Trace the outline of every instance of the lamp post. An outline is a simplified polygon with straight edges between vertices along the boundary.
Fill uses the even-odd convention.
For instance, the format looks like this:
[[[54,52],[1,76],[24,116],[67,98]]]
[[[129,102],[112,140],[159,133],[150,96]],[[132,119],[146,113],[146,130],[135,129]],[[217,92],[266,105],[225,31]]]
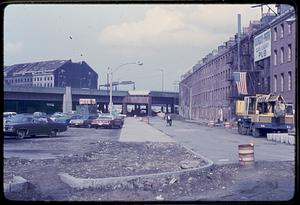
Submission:
[[[164,69],[158,69],[161,71],[162,75],[162,93],[164,90]]]
[[[188,86],[188,85],[180,83],[182,84],[179,84],[187,88],[189,93],[189,118],[191,121],[192,116],[191,118],[192,114],[192,98],[191,87]]]
[[[108,71],[110,80],[110,93],[109,106],[109,110],[111,116],[112,113],[113,104],[112,99],[112,87],[113,73],[120,69],[121,67],[132,64],[135,65],[137,65],[142,66],[143,64],[143,63],[139,61],[137,62],[131,62],[122,64],[117,67],[113,70],[112,68],[108,67]]]

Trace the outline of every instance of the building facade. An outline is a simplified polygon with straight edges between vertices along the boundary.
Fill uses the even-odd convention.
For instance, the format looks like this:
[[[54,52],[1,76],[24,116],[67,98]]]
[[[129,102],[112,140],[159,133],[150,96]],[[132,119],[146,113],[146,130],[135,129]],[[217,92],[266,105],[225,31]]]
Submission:
[[[214,120],[230,120],[235,118],[235,104],[236,100],[241,99],[246,95],[265,94],[271,93],[280,94],[285,98],[287,102],[294,104],[295,92],[295,24],[286,21],[292,17],[294,11],[292,7],[284,7],[284,13],[281,13],[277,16],[273,14],[265,14],[260,21],[250,22],[249,28],[248,26],[241,35],[240,45],[236,35],[223,44],[219,46],[217,52],[212,52],[199,62],[183,76],[179,85],[179,114],[186,118]],[[246,76],[246,81],[247,93],[242,94],[238,91],[236,83],[232,75],[236,72],[244,72]],[[274,39],[276,29],[283,37],[274,41]],[[282,63],[274,65],[275,58]],[[241,47],[238,56],[238,44]],[[256,44],[262,44],[260,49]],[[282,34],[281,28],[285,29]],[[278,54],[275,56],[276,50]]]
[[[271,51],[272,52],[270,69],[271,71],[270,75],[271,79],[271,92],[273,93],[282,95],[286,102],[295,105],[295,88],[296,60],[296,46],[295,35],[296,31],[295,22],[295,11],[291,8],[284,11],[278,18],[271,22],[270,28],[272,32],[272,36]]]
[[[52,61],[47,61],[31,63],[19,64],[4,67],[4,84],[9,85],[16,85],[26,87],[62,87],[69,86],[75,88],[84,88],[97,89],[98,79],[98,75],[85,61],[75,63],[70,60],[54,60]]]

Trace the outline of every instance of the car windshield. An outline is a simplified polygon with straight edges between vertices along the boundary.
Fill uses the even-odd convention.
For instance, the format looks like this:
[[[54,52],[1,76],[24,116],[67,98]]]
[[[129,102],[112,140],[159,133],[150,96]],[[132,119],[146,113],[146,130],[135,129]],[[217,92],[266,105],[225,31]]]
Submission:
[[[13,116],[12,118],[11,116],[10,122],[17,123],[22,123],[31,122],[33,118],[30,116]]]

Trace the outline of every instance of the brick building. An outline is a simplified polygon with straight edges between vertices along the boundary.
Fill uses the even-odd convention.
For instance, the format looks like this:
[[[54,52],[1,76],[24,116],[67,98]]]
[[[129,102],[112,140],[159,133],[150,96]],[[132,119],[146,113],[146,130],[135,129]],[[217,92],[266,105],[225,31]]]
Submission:
[[[282,11],[281,15],[277,18],[270,22],[270,28],[272,32],[272,36],[271,51],[272,52],[271,59],[271,64],[270,68],[271,72],[270,74],[271,80],[271,92],[282,95],[287,102],[295,106],[295,85],[296,63],[296,46],[295,35],[296,31],[295,22],[295,12],[292,7],[288,9],[283,11]]]
[[[4,67],[4,84],[9,85],[15,85],[27,87],[61,87],[70,86],[74,88],[84,88],[97,89],[98,79],[98,74],[84,61],[76,63],[69,60],[54,60],[50,61],[46,61],[30,63],[18,64],[13,65]]]
[[[247,91],[247,95],[254,95],[258,93],[262,93],[266,94],[272,92],[279,93],[283,95],[287,102],[294,102],[295,91],[294,87],[295,64],[295,27],[290,25],[285,21],[293,15],[293,9],[290,7],[284,7],[286,11],[277,16],[269,14],[263,16],[260,21],[250,22],[249,27],[242,29],[245,31],[241,34],[240,49],[240,69],[238,69],[238,42],[237,35],[218,47],[218,50],[208,54],[183,76],[179,85],[179,106],[180,104],[179,114],[186,118],[215,120],[220,119],[220,110],[222,114],[222,120],[229,120],[235,118],[235,103],[237,99],[241,99],[245,96],[238,92],[236,84],[233,78],[233,73],[238,71],[246,73]],[[254,45],[255,39],[262,35],[266,36],[270,35],[274,36],[270,30],[270,25],[273,29],[283,24],[286,28],[282,39],[275,42],[271,37],[264,39],[269,45],[270,54],[259,58],[255,54],[258,46]],[[283,47],[285,57],[282,64],[274,66],[271,62],[274,62],[274,49],[281,50]],[[276,86],[274,80],[276,75],[282,79],[280,86],[286,86],[278,90],[279,84],[278,80]],[[287,31],[292,32],[289,35]]]

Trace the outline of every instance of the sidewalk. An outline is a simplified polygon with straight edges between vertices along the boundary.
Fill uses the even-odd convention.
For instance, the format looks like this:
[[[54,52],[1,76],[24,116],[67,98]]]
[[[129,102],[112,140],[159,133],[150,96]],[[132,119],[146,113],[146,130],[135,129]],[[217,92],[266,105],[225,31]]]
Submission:
[[[190,119],[187,119],[183,120],[183,121],[191,123],[196,123],[196,124],[208,126],[208,125],[211,121],[210,120],[202,119],[194,119],[188,120]],[[220,123],[214,122],[213,126],[216,127],[224,127],[224,123],[226,122],[222,122]],[[236,123],[235,123],[232,121],[227,122],[231,125],[231,128],[236,128]]]
[[[145,122],[144,121],[140,121],[139,118],[126,117],[125,120],[123,128],[122,128],[119,140],[121,142],[147,142],[145,141],[152,142],[175,142],[172,138],[156,129],[149,125]]]

